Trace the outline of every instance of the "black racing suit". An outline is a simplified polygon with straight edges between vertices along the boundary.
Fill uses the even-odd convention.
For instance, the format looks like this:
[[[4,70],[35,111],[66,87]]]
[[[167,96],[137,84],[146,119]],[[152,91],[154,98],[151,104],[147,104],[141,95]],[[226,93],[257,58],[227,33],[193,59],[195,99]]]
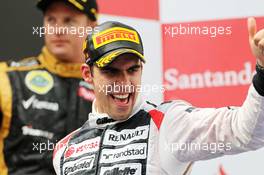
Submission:
[[[94,96],[93,92],[89,85],[83,81],[81,77],[80,64],[69,64],[61,63],[44,47],[41,54],[37,57],[28,58],[18,62],[4,62],[0,63],[0,121],[1,125],[0,129],[0,175],[18,175],[33,174],[42,175],[55,174],[52,164],[52,154],[55,143],[69,133],[82,125],[87,120],[88,114],[91,110],[91,102]]]

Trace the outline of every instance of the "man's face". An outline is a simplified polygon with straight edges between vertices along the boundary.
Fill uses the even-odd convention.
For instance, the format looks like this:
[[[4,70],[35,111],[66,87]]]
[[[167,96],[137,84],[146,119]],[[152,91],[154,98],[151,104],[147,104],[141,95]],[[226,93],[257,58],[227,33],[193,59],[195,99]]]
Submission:
[[[50,32],[45,34],[45,44],[48,49],[52,54],[56,56],[56,58],[64,62],[84,62],[84,57],[82,51],[82,45],[87,35],[83,30],[80,30],[82,28],[86,29],[90,29],[90,26],[94,27],[96,24],[96,22],[91,22],[86,15],[71,7],[70,7],[63,2],[53,2],[46,11],[44,15],[44,26],[47,31],[49,26]],[[68,31],[73,31],[73,32],[67,32],[66,28],[68,28]],[[52,31],[51,27],[54,27],[54,31]],[[72,29],[75,29],[77,32],[75,32]],[[57,28],[57,33],[55,32]],[[80,31],[79,34],[78,30]]]
[[[132,54],[123,54],[114,60],[111,64],[104,68],[99,68],[95,66],[92,67],[92,82],[94,89],[96,100],[96,106],[100,113],[106,113],[114,119],[117,120],[124,120],[128,118],[131,113],[137,97],[138,93],[135,88],[141,85],[142,68],[142,64],[140,60],[136,56]]]

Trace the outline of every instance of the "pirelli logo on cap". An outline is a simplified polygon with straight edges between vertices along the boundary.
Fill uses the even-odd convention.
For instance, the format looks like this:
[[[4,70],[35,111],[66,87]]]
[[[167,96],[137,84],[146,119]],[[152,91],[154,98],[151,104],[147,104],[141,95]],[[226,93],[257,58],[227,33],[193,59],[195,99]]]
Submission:
[[[138,35],[136,31],[120,27],[113,27],[115,28],[108,29],[97,34],[93,37],[93,41],[94,47],[95,49],[110,43],[112,42],[119,41],[128,41],[133,42],[139,44],[140,44],[139,36]]]

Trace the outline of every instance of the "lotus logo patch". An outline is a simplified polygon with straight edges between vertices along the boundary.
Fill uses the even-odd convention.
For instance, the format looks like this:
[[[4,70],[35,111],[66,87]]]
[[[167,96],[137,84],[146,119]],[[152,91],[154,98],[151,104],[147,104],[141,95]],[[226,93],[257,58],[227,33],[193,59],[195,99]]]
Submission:
[[[42,95],[47,93],[54,85],[54,81],[52,76],[47,71],[39,70],[34,70],[36,71],[31,71],[26,75],[25,79],[25,83],[27,87],[28,88],[32,91],[38,94],[40,94]]]

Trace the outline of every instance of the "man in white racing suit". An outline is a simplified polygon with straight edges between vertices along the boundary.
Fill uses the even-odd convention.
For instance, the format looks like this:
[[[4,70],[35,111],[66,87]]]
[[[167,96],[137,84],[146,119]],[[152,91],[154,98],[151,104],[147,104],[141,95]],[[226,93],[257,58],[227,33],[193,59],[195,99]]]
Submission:
[[[88,36],[84,46],[84,51],[87,61],[82,67],[83,80],[93,85],[96,99],[93,103],[93,109],[87,122],[80,128],[67,136],[58,143],[53,155],[53,164],[58,175],[73,175],[77,174],[102,175],[185,175],[190,173],[191,166],[193,161],[210,159],[224,155],[233,154],[257,149],[264,146],[264,36],[264,30],[256,31],[256,24],[254,18],[249,18],[248,23],[250,44],[254,54],[257,59],[256,74],[249,89],[247,98],[241,107],[205,108],[195,108],[188,103],[180,100],[165,102],[157,106],[149,102],[142,100],[137,90],[141,84],[142,68],[145,61],[142,42],[139,34],[134,28],[118,22],[107,22],[98,26],[99,32]]]

